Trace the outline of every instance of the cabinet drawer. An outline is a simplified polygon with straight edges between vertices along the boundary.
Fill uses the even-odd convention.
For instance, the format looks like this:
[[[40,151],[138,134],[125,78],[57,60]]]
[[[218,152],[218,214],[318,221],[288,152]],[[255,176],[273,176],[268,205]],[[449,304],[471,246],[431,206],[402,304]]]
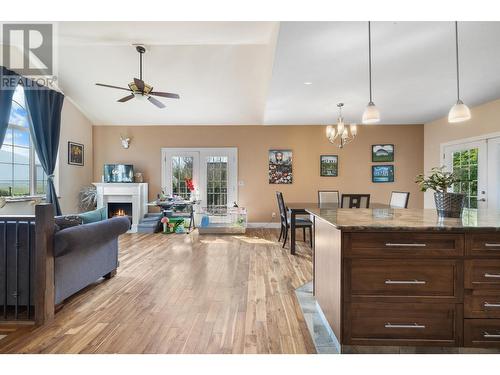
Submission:
[[[466,234],[466,254],[468,255],[479,256],[500,257],[500,232],[493,232],[489,233],[470,233]]]
[[[458,302],[461,297],[461,283],[459,279],[462,273],[460,261],[438,259],[429,261],[415,259],[403,260],[381,259],[354,259],[345,261],[346,281],[346,298],[364,297],[381,299],[386,297],[392,301],[397,299],[402,301],[414,298],[418,299],[427,298],[434,300],[438,298],[449,299],[444,302]]]
[[[469,347],[500,347],[500,319],[464,319],[464,346]]]
[[[465,288],[470,289],[500,289],[500,260],[482,259],[478,260],[465,260]]]
[[[474,292],[466,294],[464,298],[464,314],[465,318],[500,318],[500,291],[474,291]]]
[[[463,255],[464,241],[464,234],[435,233],[389,232],[386,233],[354,232],[344,234],[344,251],[346,256],[351,257],[381,257],[434,256],[445,256],[447,257]]]
[[[440,346],[459,345],[461,336],[462,318],[460,308],[456,304],[394,303],[351,303],[346,314],[346,329],[345,336],[347,340],[347,344],[372,345],[436,345]]]

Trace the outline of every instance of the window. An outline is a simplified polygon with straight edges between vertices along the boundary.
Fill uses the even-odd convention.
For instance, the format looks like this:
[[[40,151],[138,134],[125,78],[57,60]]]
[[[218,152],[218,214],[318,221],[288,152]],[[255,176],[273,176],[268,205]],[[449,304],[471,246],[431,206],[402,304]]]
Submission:
[[[185,199],[190,199],[190,192],[187,187],[186,179],[193,179],[193,162],[194,158],[187,156],[172,156],[172,191],[173,195],[180,196]]]
[[[207,173],[207,207],[211,208],[220,207],[227,207],[227,180],[228,158],[227,156],[209,156],[206,163]]]
[[[454,184],[453,188],[453,192],[458,193],[462,193],[466,195],[466,207],[471,208],[477,208],[478,192],[478,148],[466,149],[468,150],[457,151],[453,153],[453,171],[456,172],[461,179],[461,182]]]
[[[47,178],[33,148],[29,130],[28,115],[25,106],[24,96],[22,87],[18,86],[14,93],[11,112],[8,127],[3,144],[0,150],[0,196],[9,196],[13,197],[41,195],[45,193]]]

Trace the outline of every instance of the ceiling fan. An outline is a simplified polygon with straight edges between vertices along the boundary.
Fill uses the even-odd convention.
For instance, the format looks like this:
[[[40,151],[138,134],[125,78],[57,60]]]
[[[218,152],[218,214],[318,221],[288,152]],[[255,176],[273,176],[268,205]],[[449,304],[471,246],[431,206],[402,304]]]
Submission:
[[[106,87],[129,91],[131,94],[122,98],[116,101],[121,102],[126,102],[134,98],[140,99],[145,98],[158,108],[165,108],[165,105],[160,101],[152,96],[157,96],[161,97],[178,99],[180,98],[178,94],[165,92],[153,91],[153,87],[145,83],[142,79],[142,61],[143,55],[146,51],[145,47],[141,45],[137,45],[136,49],[139,54],[140,58],[140,73],[139,78],[134,78],[133,82],[129,83],[127,88],[104,84],[100,83],[96,83],[96,85]]]

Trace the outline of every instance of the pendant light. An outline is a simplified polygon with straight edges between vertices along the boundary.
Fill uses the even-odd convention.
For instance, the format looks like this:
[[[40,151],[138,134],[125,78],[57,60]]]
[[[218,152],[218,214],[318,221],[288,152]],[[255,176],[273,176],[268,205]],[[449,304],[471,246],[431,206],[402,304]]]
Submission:
[[[450,109],[448,116],[448,123],[457,123],[466,121],[470,119],[471,117],[470,109],[463,102],[460,98],[460,92],[459,69],[459,56],[458,33],[458,23],[459,22],[455,21],[456,60],[456,69],[457,91],[457,101],[455,105]]]
[[[380,113],[378,109],[375,105],[372,99],[372,74],[371,51],[371,23],[369,20],[368,25],[368,30],[369,52],[369,88],[370,100],[363,114],[362,119],[362,124],[372,124],[380,122]]]

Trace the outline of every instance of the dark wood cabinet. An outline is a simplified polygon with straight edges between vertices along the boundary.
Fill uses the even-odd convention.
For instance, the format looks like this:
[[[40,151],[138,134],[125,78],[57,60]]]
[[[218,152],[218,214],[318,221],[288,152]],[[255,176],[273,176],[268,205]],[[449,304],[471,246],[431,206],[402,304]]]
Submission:
[[[320,291],[319,305],[323,308],[322,301],[326,301],[327,311],[325,315],[329,322],[333,322],[336,335],[342,345],[384,346],[411,346],[500,347],[500,231],[432,230],[421,231],[379,230],[372,228],[339,229],[316,216],[316,229],[315,272],[315,288]],[[334,306],[340,301],[341,310]],[[328,316],[328,312],[334,312],[335,316]]]
[[[462,333],[462,313],[458,305],[454,304],[397,303],[351,303],[346,310],[345,332],[346,342],[352,345],[413,345],[456,346],[460,344]]]

